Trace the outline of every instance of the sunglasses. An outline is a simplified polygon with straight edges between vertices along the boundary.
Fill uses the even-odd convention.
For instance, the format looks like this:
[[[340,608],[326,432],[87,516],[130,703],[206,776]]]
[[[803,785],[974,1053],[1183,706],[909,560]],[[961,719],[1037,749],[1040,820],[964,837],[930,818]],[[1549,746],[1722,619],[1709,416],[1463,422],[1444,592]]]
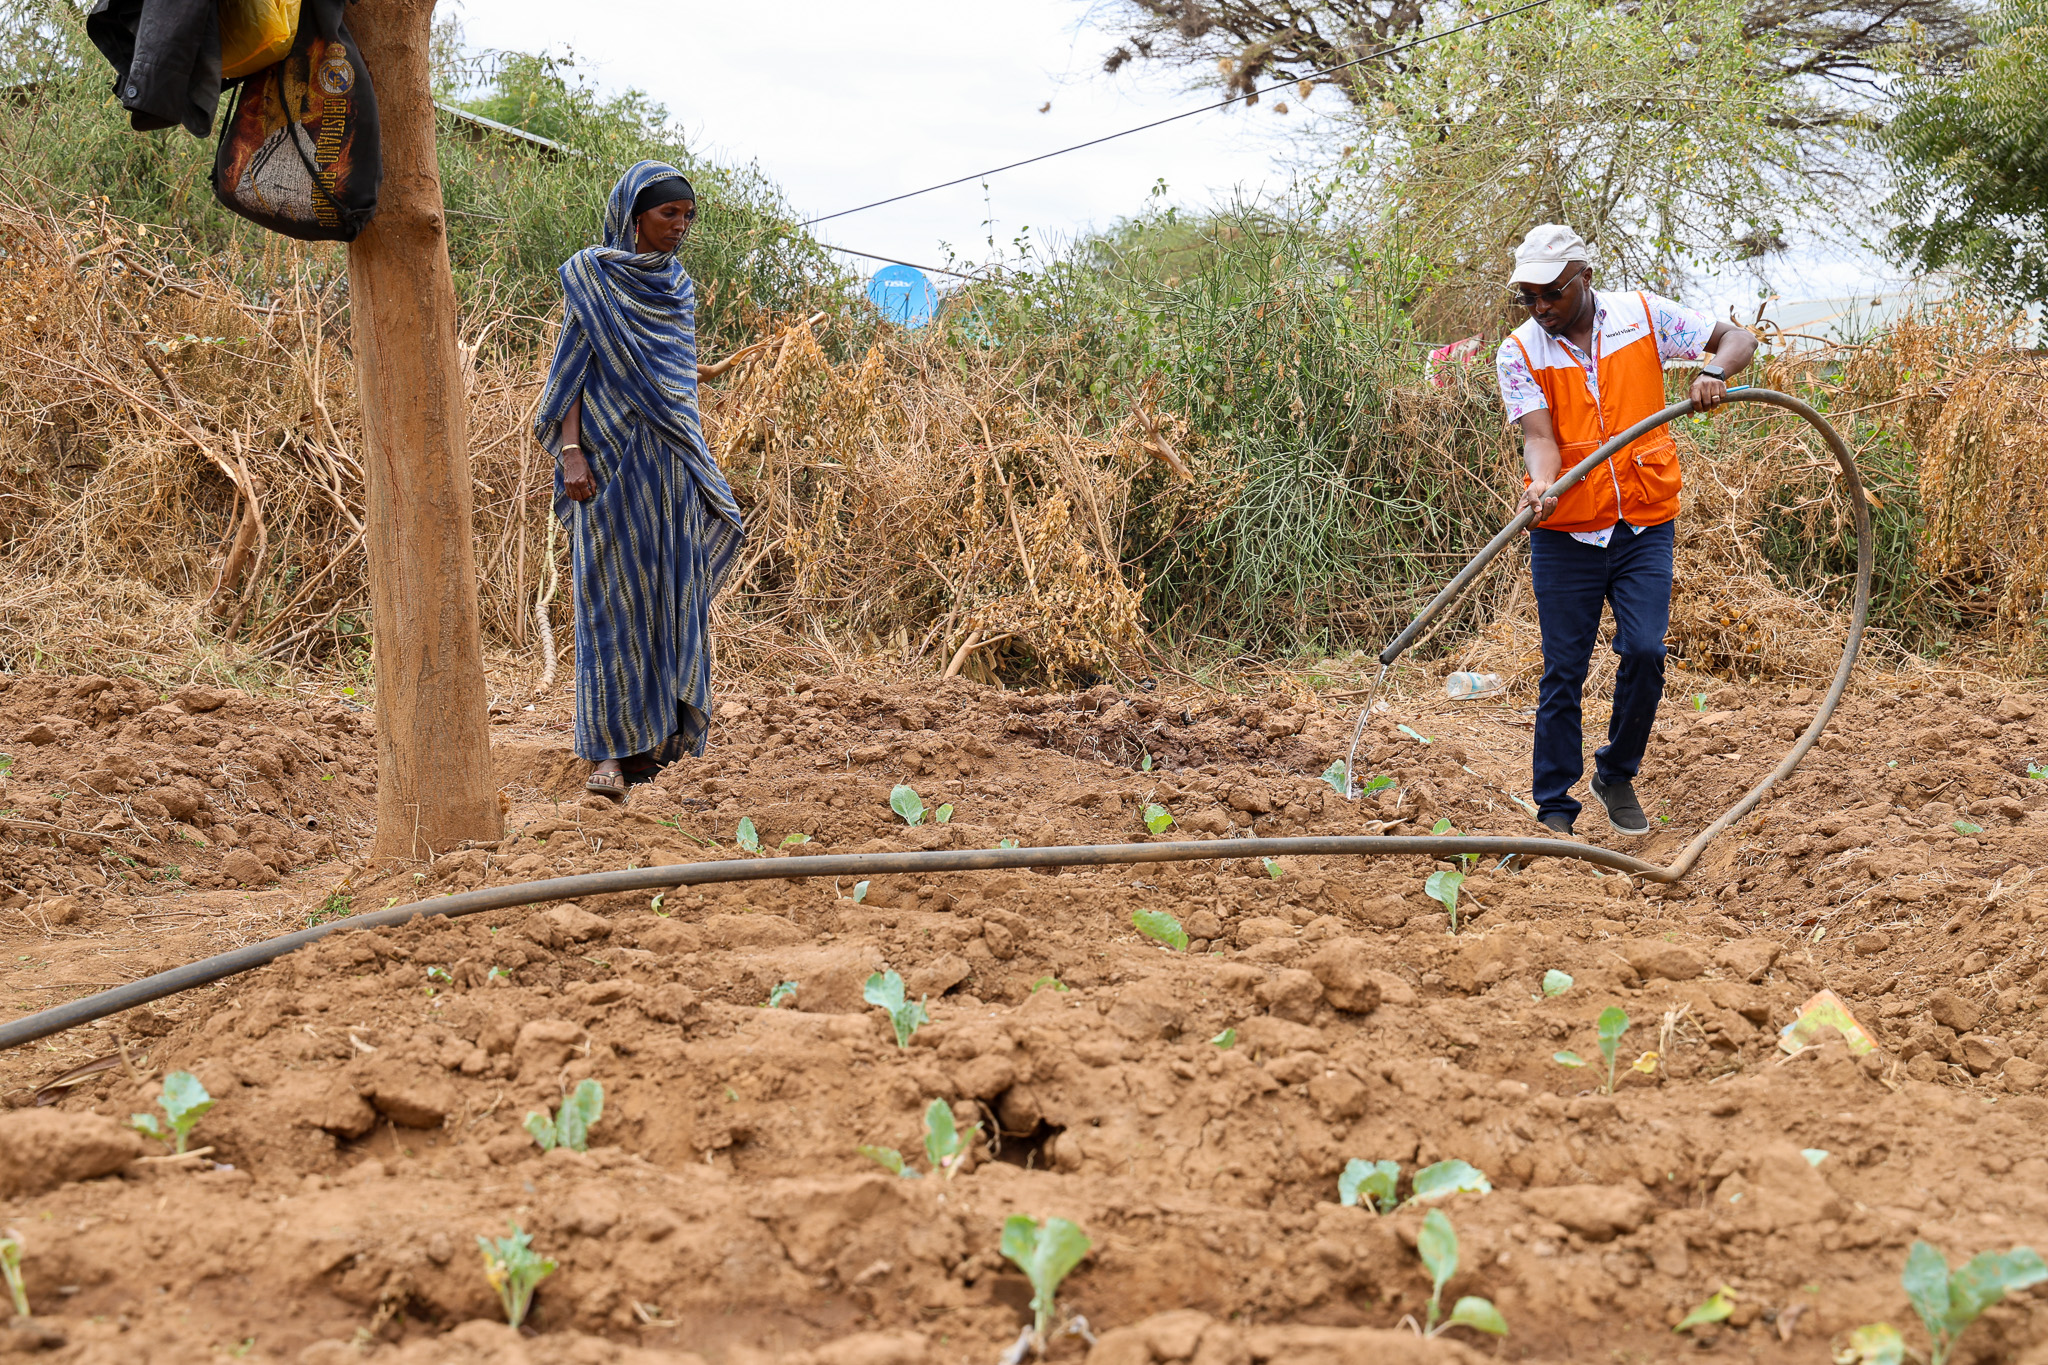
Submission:
[[[1513,291],[1516,302],[1526,309],[1532,309],[1540,303],[1554,303],[1560,301],[1581,276],[1587,273],[1587,267],[1582,266],[1579,271],[1561,283],[1539,291]]]

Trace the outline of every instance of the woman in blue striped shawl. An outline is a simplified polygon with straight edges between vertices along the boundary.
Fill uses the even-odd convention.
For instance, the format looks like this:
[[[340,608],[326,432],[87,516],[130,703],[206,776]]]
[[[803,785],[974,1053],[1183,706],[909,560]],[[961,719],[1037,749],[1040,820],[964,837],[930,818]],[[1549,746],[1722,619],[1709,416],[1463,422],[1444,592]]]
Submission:
[[[576,667],[575,753],[595,764],[587,788],[622,802],[630,785],[682,754],[704,752],[710,717],[709,609],[742,541],[742,516],[700,430],[692,282],[674,256],[696,215],[694,192],[674,166],[644,160],[626,172],[609,197],[602,245],[579,251],[559,268],[565,294],[565,322],[536,417],[535,436],[557,456],[553,508],[570,535],[573,553]]]

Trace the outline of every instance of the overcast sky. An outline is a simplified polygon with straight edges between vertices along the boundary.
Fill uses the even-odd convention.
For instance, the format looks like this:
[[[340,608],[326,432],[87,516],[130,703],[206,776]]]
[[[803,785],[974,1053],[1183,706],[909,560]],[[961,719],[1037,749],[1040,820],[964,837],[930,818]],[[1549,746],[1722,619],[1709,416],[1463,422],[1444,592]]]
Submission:
[[[751,0],[744,4],[682,6],[645,0],[469,0],[457,9],[472,45],[575,54],[598,85],[643,88],[670,108],[699,152],[722,162],[757,161],[805,216],[821,215],[1037,154],[1211,102],[1215,88],[1190,91],[1187,74],[1134,63],[1112,78],[1101,71],[1102,58],[1121,35],[1084,25],[1089,7],[1080,0],[886,0],[858,7],[841,0]],[[947,248],[970,262],[988,258],[991,234],[1003,248],[1025,230],[1057,242],[1141,210],[1160,179],[1173,203],[1200,207],[1237,193],[1276,193],[1289,184],[1289,153],[1310,131],[1317,113],[1291,98],[1292,113],[1277,114],[1271,99],[1257,107],[1213,112],[990,178],[818,225],[822,241],[921,264],[945,265]],[[1893,273],[1865,254],[1805,246],[1772,266],[1773,283],[1788,299],[1889,288]],[[1688,301],[1722,314],[1738,299],[1754,311],[1757,283],[1736,272],[1688,291]],[[1323,89],[1315,102],[1340,98]]]

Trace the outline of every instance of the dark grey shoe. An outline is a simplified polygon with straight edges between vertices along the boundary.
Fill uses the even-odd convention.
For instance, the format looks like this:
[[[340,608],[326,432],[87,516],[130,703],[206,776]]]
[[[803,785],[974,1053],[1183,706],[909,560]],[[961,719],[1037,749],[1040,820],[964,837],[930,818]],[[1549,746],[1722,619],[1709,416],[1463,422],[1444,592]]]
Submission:
[[[1602,783],[1595,775],[1590,782],[1590,789],[1603,805],[1611,826],[1616,833],[1627,835],[1639,835],[1649,833],[1650,826],[1645,813],[1634,791],[1630,780],[1624,780],[1610,785]]]
[[[1561,813],[1553,813],[1540,818],[1539,823],[1553,833],[1561,837],[1573,837],[1573,823],[1571,818]]]

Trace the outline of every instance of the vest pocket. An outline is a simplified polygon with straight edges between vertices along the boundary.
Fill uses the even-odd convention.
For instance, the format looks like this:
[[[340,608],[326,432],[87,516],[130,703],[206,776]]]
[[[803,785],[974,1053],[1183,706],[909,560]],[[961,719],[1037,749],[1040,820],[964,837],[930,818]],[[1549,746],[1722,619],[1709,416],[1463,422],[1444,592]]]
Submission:
[[[1643,449],[1640,443],[1625,458],[1631,459],[1641,486],[1645,504],[1651,509],[1676,499],[1681,489],[1682,481],[1675,443],[1667,439]]]

